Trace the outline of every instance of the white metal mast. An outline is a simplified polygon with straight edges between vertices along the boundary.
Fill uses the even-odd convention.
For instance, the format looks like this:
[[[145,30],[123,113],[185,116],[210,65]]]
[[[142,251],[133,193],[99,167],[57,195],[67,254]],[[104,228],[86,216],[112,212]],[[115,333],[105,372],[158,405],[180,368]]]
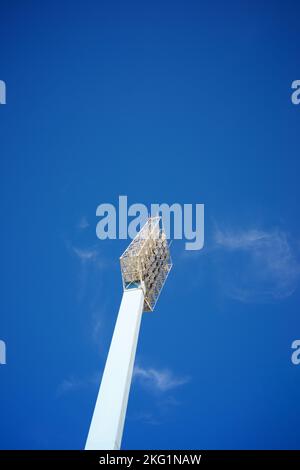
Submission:
[[[124,291],[100,387],[85,447],[86,450],[116,450],[120,449],[131,381],[140,326],[143,311],[153,311],[155,305],[164,283],[172,266],[166,236],[161,226],[161,217],[150,217],[141,230],[123,254],[120,260]]]

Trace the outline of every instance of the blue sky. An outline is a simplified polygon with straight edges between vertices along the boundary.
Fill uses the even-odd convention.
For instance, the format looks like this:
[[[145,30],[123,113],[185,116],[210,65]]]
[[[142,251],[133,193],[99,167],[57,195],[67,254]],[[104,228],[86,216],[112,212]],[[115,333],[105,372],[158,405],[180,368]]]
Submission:
[[[0,106],[1,278],[0,338],[7,344],[7,364],[0,367],[0,449],[81,449],[84,445],[122,293],[118,259],[127,245],[127,240],[101,241],[96,238],[96,207],[103,202],[117,204],[119,195],[127,194],[129,203],[205,203],[205,248],[197,253],[184,251],[184,240],[172,243],[173,269],[154,313],[144,314],[137,354],[137,365],[129,403],[123,441],[123,449],[299,448],[300,368],[291,363],[291,343],[300,337],[299,304],[300,295],[299,150],[300,107],[291,103],[291,82],[300,78],[299,4],[295,1],[265,3],[258,1],[172,1],[118,2],[114,1],[40,2],[2,1],[0,5],[0,77],[7,85],[7,105]]]

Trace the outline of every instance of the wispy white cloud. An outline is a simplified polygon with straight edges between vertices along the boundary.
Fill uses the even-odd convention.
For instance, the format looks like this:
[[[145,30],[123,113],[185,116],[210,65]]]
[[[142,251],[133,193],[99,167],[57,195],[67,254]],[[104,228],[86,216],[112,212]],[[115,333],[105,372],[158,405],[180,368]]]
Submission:
[[[73,252],[80,260],[84,262],[89,261],[94,261],[98,259],[99,255],[98,251],[96,249],[84,248],[78,248],[73,246],[72,248]]]
[[[135,411],[128,415],[128,419],[132,421],[140,421],[146,424],[156,426],[160,424],[160,419],[154,415],[153,411],[146,411],[140,410],[142,411]]]
[[[143,368],[139,366],[135,366],[134,371],[134,377],[142,383],[148,386],[157,391],[161,392],[165,392],[187,383],[190,381],[190,377],[182,377],[176,376],[169,370],[158,370],[154,368]]]
[[[189,377],[182,377],[176,376],[169,370],[157,370],[153,368],[146,369],[135,365],[133,377],[156,391],[163,392],[167,392],[187,383],[191,380]],[[71,376],[63,380],[57,387],[57,396],[61,396],[87,388],[91,386],[99,385],[100,377],[98,371],[84,378],[82,378]],[[173,397],[169,397],[164,403],[173,405],[178,403]]]
[[[86,217],[84,215],[80,220],[78,224],[78,228],[81,230],[84,230],[90,226],[90,225]]]
[[[104,259],[103,255],[100,251],[98,247],[94,246],[86,247],[79,247],[72,244],[68,242],[68,247],[71,253],[79,260],[83,267],[89,268],[95,268],[98,270],[106,267],[107,263]]]
[[[58,386],[56,395],[59,397],[70,393],[75,392],[82,390],[91,386],[95,386],[99,384],[99,373],[95,373],[85,378],[78,378],[72,376],[63,380]]]
[[[78,264],[76,272],[78,280],[78,286],[76,290],[76,297],[79,302],[86,300],[89,304],[86,308],[94,310],[98,302],[101,297],[100,284],[104,270],[108,268],[111,264],[103,257],[103,251],[96,245],[81,246],[72,242],[69,240],[65,240],[66,247],[72,258],[76,259]]]
[[[65,240],[65,243],[67,248],[71,255],[75,256],[75,257],[84,264],[90,263],[89,264],[95,263],[98,265],[103,264],[103,257],[102,257],[98,246],[94,245],[90,246],[81,247],[75,244],[69,240]]]
[[[103,311],[98,310],[100,311],[95,311],[92,315],[92,337],[93,339],[96,343],[98,346],[99,338],[101,337],[101,333],[103,329]]]
[[[269,231],[254,229],[239,231],[223,231],[218,228],[215,232],[215,245],[229,255],[224,259],[222,273],[222,280],[225,290],[230,297],[245,302],[266,302],[283,299],[291,295],[297,288],[300,276],[300,266],[298,254],[293,247],[290,239],[286,233],[277,229]]]
[[[235,232],[222,231],[218,228],[215,233],[215,240],[216,244],[225,248],[234,250],[239,249],[248,249],[255,248],[258,244],[271,239],[269,238],[274,238],[274,234],[269,233],[255,229],[251,229],[247,231]]]

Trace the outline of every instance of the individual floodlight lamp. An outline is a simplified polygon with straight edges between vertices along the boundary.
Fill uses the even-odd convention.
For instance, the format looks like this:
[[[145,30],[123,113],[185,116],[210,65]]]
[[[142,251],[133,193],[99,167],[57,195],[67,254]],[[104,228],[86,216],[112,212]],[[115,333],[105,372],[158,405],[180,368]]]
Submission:
[[[123,295],[103,375],[86,443],[85,450],[120,450],[127,405],[131,382],[141,319],[143,311],[153,311],[156,303],[166,279],[172,266],[167,238],[162,226],[161,216],[154,216],[149,218],[141,230],[132,241],[121,257],[120,261],[123,284]]]

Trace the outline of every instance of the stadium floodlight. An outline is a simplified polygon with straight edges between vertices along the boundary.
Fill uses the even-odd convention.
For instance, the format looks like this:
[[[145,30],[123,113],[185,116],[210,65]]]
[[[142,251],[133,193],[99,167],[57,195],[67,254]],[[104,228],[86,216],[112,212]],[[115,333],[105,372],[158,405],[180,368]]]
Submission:
[[[141,319],[143,311],[153,311],[161,291],[172,266],[167,238],[162,226],[161,216],[154,216],[149,218],[138,234],[132,241],[121,257],[120,261],[123,284],[123,295],[103,375],[92,419],[85,448],[87,450],[116,450],[120,449],[132,376]]]

